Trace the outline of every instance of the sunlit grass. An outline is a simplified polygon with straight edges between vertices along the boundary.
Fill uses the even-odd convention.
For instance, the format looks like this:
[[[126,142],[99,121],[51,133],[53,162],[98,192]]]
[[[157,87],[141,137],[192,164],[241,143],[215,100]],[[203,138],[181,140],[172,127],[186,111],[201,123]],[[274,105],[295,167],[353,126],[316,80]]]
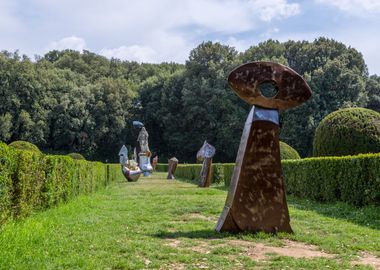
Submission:
[[[195,269],[207,267],[211,269],[251,269],[257,266],[263,269],[325,269],[349,269],[354,267],[351,263],[362,250],[380,256],[380,208],[372,207],[358,209],[342,204],[320,204],[288,197],[292,226],[295,234],[280,234],[276,236],[263,234],[221,234],[214,231],[216,221],[224,205],[227,191],[216,188],[203,189],[188,183],[166,180],[164,173],[156,173],[153,177],[141,178],[137,183],[127,183],[122,180],[103,190],[90,196],[81,196],[66,204],[34,215],[23,221],[7,224],[0,231],[0,269],[7,269],[160,269]],[[284,238],[315,245],[325,252],[333,254],[333,258],[310,258],[298,259],[269,253],[265,260],[255,261],[246,254],[244,247],[230,244],[234,240],[243,240],[253,243],[262,243],[273,246],[282,246]],[[370,269],[364,265],[354,269]]]

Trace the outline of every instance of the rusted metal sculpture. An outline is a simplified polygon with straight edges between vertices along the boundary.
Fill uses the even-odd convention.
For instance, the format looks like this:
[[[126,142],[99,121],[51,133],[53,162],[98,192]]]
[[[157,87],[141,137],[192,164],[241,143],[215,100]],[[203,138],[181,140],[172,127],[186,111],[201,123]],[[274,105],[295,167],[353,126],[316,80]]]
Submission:
[[[203,160],[202,168],[200,174],[200,178],[198,186],[201,187],[209,187],[211,184],[211,175],[212,159],[215,154],[215,147],[214,147],[205,141],[204,142],[204,143],[200,150],[197,153],[197,159],[202,161]]]
[[[253,106],[246,121],[240,143],[229,191],[224,209],[217,223],[216,230],[234,232],[245,231],[256,232],[261,231],[269,233],[284,232],[292,232],[285,194],[284,180],[281,166],[279,142],[279,115],[278,110],[285,110],[301,104],[311,97],[311,90],[303,78],[290,68],[282,65],[270,62],[252,62],[238,67],[230,73],[228,80],[229,84],[239,97]],[[278,91],[272,98],[262,95],[260,87],[269,83]]]
[[[147,176],[151,174],[153,170],[153,168],[150,163],[150,159],[151,153],[149,149],[148,140],[149,135],[145,128],[146,127],[142,127],[139,133],[137,140],[139,142],[140,150],[137,154],[139,158],[139,165],[142,171],[144,172],[144,176]]]
[[[178,162],[178,159],[174,157],[170,159],[169,158],[168,165],[168,174],[167,179],[171,180],[176,178],[174,176]]]
[[[119,152],[120,161],[121,167],[122,172],[125,178],[130,182],[134,182],[138,180],[141,174],[142,173],[143,173],[134,160],[129,160],[128,157],[128,151],[124,144]]]

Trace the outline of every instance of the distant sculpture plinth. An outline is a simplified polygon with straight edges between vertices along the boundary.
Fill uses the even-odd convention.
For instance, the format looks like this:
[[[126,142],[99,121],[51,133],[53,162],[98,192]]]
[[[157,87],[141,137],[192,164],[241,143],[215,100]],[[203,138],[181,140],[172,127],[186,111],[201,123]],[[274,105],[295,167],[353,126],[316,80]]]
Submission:
[[[174,176],[178,162],[178,159],[174,157],[172,158],[168,161],[168,174],[167,179],[171,180],[176,178]]]
[[[200,178],[198,186],[201,187],[209,187],[211,184],[211,175],[212,159],[215,154],[215,147],[209,144],[208,144],[206,140],[203,145],[197,154],[197,159],[202,161],[203,159],[202,170],[201,168]]]
[[[119,152],[120,161],[121,167],[122,172],[125,178],[130,182],[134,182],[138,180],[142,172],[135,161],[133,160],[129,160],[128,157],[128,151],[124,144]]]
[[[229,74],[228,81],[230,86],[241,98],[253,106],[246,121],[240,143],[229,191],[224,209],[217,223],[216,230],[235,232],[244,231],[257,232],[261,231],[269,233],[284,232],[292,232],[286,199],[284,181],[281,165],[279,143],[279,110],[291,108],[303,103],[311,97],[311,90],[301,76],[291,69],[285,66],[269,62],[253,62],[238,67]],[[262,95],[261,86],[270,83],[278,92],[271,98]]]

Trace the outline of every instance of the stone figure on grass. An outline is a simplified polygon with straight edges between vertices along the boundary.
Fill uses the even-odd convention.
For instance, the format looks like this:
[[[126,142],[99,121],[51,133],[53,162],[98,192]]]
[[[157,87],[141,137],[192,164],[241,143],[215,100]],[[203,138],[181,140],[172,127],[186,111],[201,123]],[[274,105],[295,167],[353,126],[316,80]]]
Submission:
[[[225,206],[216,226],[216,231],[224,231],[237,232],[242,231],[275,233],[280,232],[292,232],[285,194],[284,180],[281,166],[279,142],[279,110],[285,110],[299,105],[311,98],[311,90],[303,78],[290,68],[282,65],[270,62],[253,62],[239,66],[231,72],[228,78],[228,83],[238,96],[248,103],[253,106],[246,120],[240,144]]]
[[[200,150],[197,153],[197,159],[201,161],[203,161],[202,168],[200,174],[200,178],[198,186],[201,187],[209,187],[211,184],[211,175],[212,159],[215,154],[215,147],[214,147],[205,141],[204,142],[204,143]]]

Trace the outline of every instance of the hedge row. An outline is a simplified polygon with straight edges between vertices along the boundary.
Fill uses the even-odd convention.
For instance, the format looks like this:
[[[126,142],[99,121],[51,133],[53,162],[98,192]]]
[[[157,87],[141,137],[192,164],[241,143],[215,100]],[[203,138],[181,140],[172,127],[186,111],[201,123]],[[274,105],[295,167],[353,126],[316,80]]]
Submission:
[[[198,184],[198,182],[200,178],[200,174],[202,166],[202,164],[178,164],[177,167],[175,174],[175,177],[180,179],[189,181]],[[217,163],[213,163],[211,168],[212,182],[213,183],[218,184],[223,183],[225,182],[225,178],[224,174],[226,164]],[[168,170],[168,164],[164,164],[161,163],[157,164],[156,170],[160,172],[167,172]]]
[[[357,206],[370,205],[380,205],[380,154],[362,154],[364,155],[336,157],[323,157],[294,160],[283,160],[282,164],[286,185],[287,193],[301,197],[324,202],[341,201]],[[199,178],[201,164],[185,165],[179,164],[175,174],[176,178],[185,178],[197,182]],[[213,172],[213,182],[221,177],[228,188],[234,169],[234,164],[228,164],[213,164],[218,167],[218,173]],[[167,165],[161,164],[159,167],[161,171],[167,171]],[[221,175],[220,171],[224,172]]]
[[[115,180],[119,170],[119,166],[94,162],[75,160],[67,156],[61,156],[45,155],[41,153],[14,149],[0,142],[0,225],[11,218],[25,217],[34,211],[48,208],[69,200],[74,197],[80,194],[91,193]]]

